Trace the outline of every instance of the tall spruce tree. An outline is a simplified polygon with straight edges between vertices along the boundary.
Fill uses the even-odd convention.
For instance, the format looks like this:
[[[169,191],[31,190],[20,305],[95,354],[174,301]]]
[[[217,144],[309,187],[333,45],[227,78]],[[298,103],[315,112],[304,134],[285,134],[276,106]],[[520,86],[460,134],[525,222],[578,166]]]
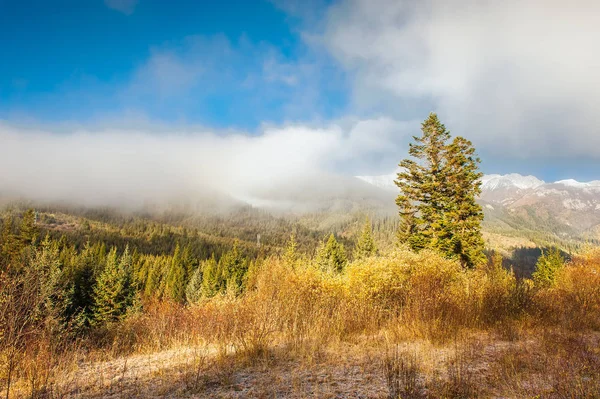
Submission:
[[[479,159],[475,154],[475,150],[471,142],[461,137],[455,137],[453,141],[448,148],[448,162],[446,175],[448,186],[448,195],[450,199],[448,211],[449,226],[451,230],[447,234],[450,238],[450,245],[444,250],[448,253],[456,254],[462,264],[469,267],[486,262],[486,258],[484,254],[485,243],[481,234],[481,223],[484,217],[481,206],[476,202],[476,198],[481,194],[481,179],[483,175],[478,169]]]
[[[409,151],[410,158],[401,161],[399,165],[401,169],[397,176],[396,185],[400,188],[401,192],[396,201],[401,219],[398,235],[400,240],[416,251],[426,248],[435,249],[447,257],[457,259],[466,267],[471,267],[486,260],[483,252],[484,244],[481,234],[482,209],[475,199],[480,193],[480,179],[482,175],[478,170],[479,161],[471,142],[459,136],[450,141],[451,135],[433,112],[422,125],[422,135],[413,137],[415,142],[410,144]]]

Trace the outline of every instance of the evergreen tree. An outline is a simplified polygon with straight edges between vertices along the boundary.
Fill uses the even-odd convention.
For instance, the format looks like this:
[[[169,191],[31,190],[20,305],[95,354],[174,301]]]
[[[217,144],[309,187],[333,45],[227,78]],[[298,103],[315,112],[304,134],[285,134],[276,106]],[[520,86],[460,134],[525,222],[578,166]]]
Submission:
[[[174,254],[171,260],[171,263],[165,286],[167,298],[182,304],[185,298],[186,280],[186,270],[179,244],[176,247]]]
[[[94,304],[94,318],[95,322],[102,324],[115,321],[125,313],[133,301],[133,293],[130,285],[131,281],[130,276],[131,258],[127,247],[119,262],[117,252],[114,246],[107,257],[106,264],[95,285],[93,294]]]
[[[286,264],[293,267],[298,260],[297,245],[295,234],[291,233],[289,240],[284,252],[283,259]]]
[[[218,264],[213,253],[210,259],[202,263],[202,273],[201,296],[209,298],[215,296],[221,290],[222,286],[221,282],[222,278],[222,274]],[[224,290],[224,284],[223,287]]]
[[[446,253],[455,254],[464,266],[471,267],[483,263],[487,260],[484,254],[485,244],[481,232],[481,223],[484,217],[481,206],[476,202],[476,198],[481,194],[481,179],[483,175],[478,169],[479,160],[476,156],[471,142],[461,137],[456,137],[448,148],[448,160],[447,171],[448,195],[449,199],[447,213],[450,229],[446,235],[451,237],[449,246],[445,249]]]
[[[536,265],[536,269],[532,276],[536,287],[545,288],[551,287],[555,284],[558,271],[564,267],[564,259],[559,249],[557,248],[553,248],[544,253],[542,250],[542,254],[538,260]]]
[[[165,266],[167,261],[164,256],[154,256],[148,260],[148,267],[147,276],[144,289],[144,296],[148,298],[154,297],[157,298],[161,298],[164,291],[164,279],[163,277],[167,271]]]
[[[357,259],[361,259],[369,257],[375,255],[377,250],[372,236],[372,227],[370,221],[367,216],[362,232],[355,249],[354,256]]]
[[[65,268],[65,276],[71,287],[70,292],[71,296],[67,313],[68,318],[77,318],[83,326],[87,326],[91,321],[93,316],[92,312],[94,304],[93,295],[93,288],[98,270],[99,261],[98,257],[88,242],[87,242],[81,253],[77,256],[72,257],[68,267]]]
[[[48,234],[34,253],[26,273],[33,274],[35,278],[28,279],[29,282],[36,285],[35,289],[38,300],[37,307],[34,311],[35,317],[40,319],[49,317],[55,323],[60,322],[68,304],[68,299],[63,289],[61,289],[61,266],[57,243],[50,241]]]
[[[347,263],[347,257],[344,246],[336,240],[334,235],[331,233],[326,243],[322,243],[317,252],[316,261],[318,266],[323,270],[333,272],[341,272]]]
[[[144,291],[149,278],[151,267],[151,262],[152,256],[139,256],[139,260],[136,262],[136,266],[134,268],[133,278],[136,286],[139,290]]]
[[[202,293],[203,273],[202,268],[200,265],[192,274],[186,287],[185,293],[187,302],[191,304],[197,303],[202,297]]]
[[[409,154],[412,158],[403,160],[399,165],[402,170],[397,176],[396,185],[400,188],[401,192],[396,201],[401,219],[398,235],[400,240],[416,251],[426,248],[435,249],[450,258],[458,259],[467,268],[485,261],[483,252],[484,244],[481,234],[482,209],[476,202],[476,197],[480,192],[480,179],[482,175],[478,171],[479,160],[475,155],[475,151],[470,142],[461,137],[457,137],[450,143],[451,135],[439,120],[436,114],[432,113],[422,124],[422,136],[414,136],[415,143],[410,143]]]
[[[398,240],[402,243],[406,243],[414,249],[424,248],[425,244],[419,242],[421,237],[416,234],[416,210],[408,194],[401,193],[396,199],[396,203],[399,208],[400,222],[397,233]]]
[[[39,233],[38,229],[36,225],[36,217],[34,209],[29,209],[24,212],[20,227],[19,236],[21,242],[23,247],[32,244],[36,239]]]
[[[189,278],[197,268],[198,264],[192,253],[192,249],[189,244],[184,247],[182,252],[182,256],[181,256],[187,279]]]
[[[4,220],[2,226],[2,231],[0,234],[0,267],[1,271],[3,267],[7,267],[14,263],[17,263],[21,248],[18,239],[15,235],[13,229],[13,218],[9,215]]]
[[[126,312],[133,303],[135,298],[135,289],[133,275],[133,256],[130,251],[128,244],[120,258],[119,267],[122,272],[124,276],[124,284],[125,288],[124,293],[124,306]]]
[[[241,293],[244,290],[245,286],[246,275],[248,270],[248,262],[239,249],[237,239],[233,245],[232,249],[222,256],[219,262],[220,269],[223,274],[223,279],[226,283],[226,289],[232,291],[237,294]]]

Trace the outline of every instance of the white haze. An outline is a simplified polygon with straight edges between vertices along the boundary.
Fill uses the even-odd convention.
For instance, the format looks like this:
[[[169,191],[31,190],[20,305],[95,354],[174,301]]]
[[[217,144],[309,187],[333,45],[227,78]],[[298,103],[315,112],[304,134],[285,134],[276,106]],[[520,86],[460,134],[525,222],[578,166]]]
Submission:
[[[228,196],[241,200],[253,199],[257,202],[277,198],[284,200],[301,192],[304,197],[310,194],[297,188],[313,180],[329,187],[326,177],[338,173],[339,165],[352,160],[377,156],[395,146],[393,138],[402,126],[388,119],[383,118],[361,121],[344,121],[319,128],[301,125],[266,127],[256,135],[233,133],[221,134],[207,130],[161,131],[102,129],[93,130],[75,129],[68,132],[56,132],[40,129],[26,129],[0,124],[0,195],[44,201],[62,201],[89,206],[138,206],[150,203],[155,204],[183,197],[194,198],[206,197],[221,198]],[[317,192],[326,187],[315,184],[311,186]]]

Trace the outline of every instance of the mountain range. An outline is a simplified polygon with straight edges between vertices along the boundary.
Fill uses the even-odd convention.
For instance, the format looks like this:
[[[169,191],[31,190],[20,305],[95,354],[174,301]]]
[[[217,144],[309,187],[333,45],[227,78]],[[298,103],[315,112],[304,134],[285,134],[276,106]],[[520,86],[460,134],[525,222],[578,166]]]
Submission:
[[[600,181],[582,182],[570,179],[553,182],[546,182],[533,176],[523,176],[519,174],[510,174],[504,175],[492,174],[482,176],[481,194],[479,200],[485,213],[484,228],[488,231],[514,236],[539,237],[545,235],[559,239],[600,240]],[[393,174],[376,176],[357,176],[358,179],[384,190],[398,192],[394,180],[397,174]]]

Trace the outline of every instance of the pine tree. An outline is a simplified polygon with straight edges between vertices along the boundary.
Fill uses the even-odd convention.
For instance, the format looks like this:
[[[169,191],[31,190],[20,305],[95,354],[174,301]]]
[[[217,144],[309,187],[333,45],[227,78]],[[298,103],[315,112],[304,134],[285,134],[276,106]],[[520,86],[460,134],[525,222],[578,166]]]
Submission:
[[[222,278],[222,274],[218,264],[213,253],[210,259],[202,263],[202,275],[201,296],[209,298],[215,296],[221,290],[220,283]]]
[[[133,275],[133,256],[129,250],[128,244],[120,258],[119,267],[122,272],[124,276],[124,309],[125,311],[129,310],[129,307],[132,306],[135,299],[136,292],[135,289]]]
[[[413,136],[415,143],[410,143],[409,154],[413,159],[406,159],[400,162],[401,171],[397,176],[396,185],[400,188],[401,192],[396,201],[401,219],[398,235],[400,240],[416,251],[426,248],[435,249],[450,258],[458,259],[467,268],[485,261],[483,252],[484,244],[481,234],[482,209],[476,202],[476,197],[480,192],[480,179],[482,175],[478,171],[479,160],[475,155],[475,151],[470,142],[461,137],[457,137],[450,143],[451,135],[439,120],[436,114],[432,113],[422,124],[422,136]]]
[[[449,203],[447,211],[450,229],[446,235],[451,237],[449,247],[445,248],[445,251],[456,255],[463,265],[470,267],[483,263],[487,260],[484,254],[485,244],[481,232],[481,223],[484,217],[481,206],[476,202],[476,197],[481,194],[481,179],[483,175],[478,169],[479,158],[475,157],[475,151],[471,142],[461,137],[456,137],[448,148],[447,178]]]
[[[182,255],[179,244],[177,244],[171,263],[165,286],[167,298],[182,304],[185,298],[186,278],[186,268],[184,265]]]
[[[68,304],[68,298],[65,296],[60,284],[62,273],[57,244],[51,241],[47,234],[40,246],[34,253],[26,273],[33,274],[36,278],[29,279],[30,283],[35,284],[36,296],[39,298],[37,302],[37,308],[33,310],[36,318],[51,318],[54,323],[59,322],[65,311]]]
[[[0,234],[0,266],[8,267],[9,266],[17,263],[21,248],[18,239],[13,230],[13,218],[9,215],[3,220],[2,231]]]
[[[557,248],[552,248],[541,255],[536,264],[536,269],[532,276],[535,284],[537,287],[544,288],[552,287],[555,283],[558,272],[564,265],[564,259],[559,249]]]
[[[369,257],[375,255],[377,251],[372,235],[372,228],[370,220],[367,217],[364,224],[361,236],[360,236],[353,256],[357,259],[361,259]]]
[[[326,243],[322,243],[317,252],[316,261],[317,264],[322,270],[332,272],[341,272],[347,263],[347,257],[344,246],[336,240],[334,235],[331,233]]]
[[[99,262],[98,256],[87,241],[83,250],[78,256],[73,256],[69,266],[65,271],[66,277],[71,284],[70,294],[71,294],[70,302],[67,311],[69,317],[77,318],[81,322],[82,326],[87,326],[93,317],[92,310],[94,305],[93,298],[93,288]]]
[[[186,275],[187,278],[189,278],[197,268],[198,264],[197,260],[194,257],[192,253],[192,249],[189,244],[184,247],[182,252],[182,256],[181,256]]]
[[[202,291],[203,275],[202,266],[198,266],[193,272],[186,287],[185,293],[187,302],[191,304],[197,303],[202,297]]]
[[[19,236],[23,247],[32,244],[36,239],[39,233],[35,220],[36,218],[34,209],[29,209],[24,212],[22,220],[20,227]]]
[[[119,262],[116,249],[117,248],[113,248],[108,255],[105,266],[96,283],[93,294],[94,302],[94,321],[101,324],[115,321],[125,313],[133,301],[133,294],[130,284],[131,283],[130,276],[131,258],[127,247]]]
[[[226,289],[238,294],[244,290],[245,286],[245,280],[248,269],[248,262],[239,249],[237,240],[236,240],[231,250],[224,254],[219,261],[219,265],[222,273],[223,273],[223,279],[226,283]]]
[[[163,256],[156,256],[148,260],[148,269],[147,274],[148,276],[145,283],[144,292],[144,296],[148,298],[160,298],[163,296],[164,288],[164,277],[170,268],[170,261],[168,264],[169,268],[167,270],[167,259]]]

